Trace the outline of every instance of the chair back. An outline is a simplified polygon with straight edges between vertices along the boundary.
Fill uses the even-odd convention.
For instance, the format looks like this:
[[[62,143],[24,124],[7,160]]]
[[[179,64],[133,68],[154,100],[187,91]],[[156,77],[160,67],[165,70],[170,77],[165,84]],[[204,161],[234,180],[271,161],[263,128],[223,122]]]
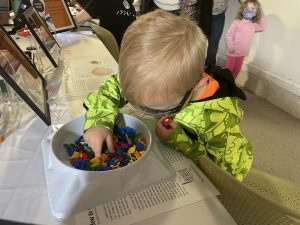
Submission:
[[[300,186],[286,181],[280,178],[271,175],[267,175],[263,172],[255,169],[251,169],[244,182],[240,182],[227,172],[223,170],[219,167],[206,156],[201,156],[198,161],[200,169],[205,173],[208,178],[220,192],[220,196],[218,197],[224,206],[239,225],[300,225],[300,211],[299,207],[300,201]]]
[[[97,36],[102,42],[116,61],[117,62],[118,62],[119,56],[119,47],[115,38],[113,34],[108,30],[100,26],[93,23],[90,23],[90,26],[94,32]]]

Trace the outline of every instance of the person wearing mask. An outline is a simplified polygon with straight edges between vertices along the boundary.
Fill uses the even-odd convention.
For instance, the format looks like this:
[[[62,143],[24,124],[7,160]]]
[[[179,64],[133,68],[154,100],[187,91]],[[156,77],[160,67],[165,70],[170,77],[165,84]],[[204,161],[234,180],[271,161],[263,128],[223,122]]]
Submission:
[[[248,55],[252,45],[255,33],[264,31],[266,26],[266,21],[260,2],[256,0],[245,0],[241,5],[239,9],[235,20],[231,24],[226,34],[226,45],[227,49],[226,54],[226,63],[225,67],[229,69],[232,73],[233,78],[236,79],[240,71],[245,57]]]
[[[197,23],[202,30],[206,37],[209,37],[211,28],[212,16],[212,12],[213,0],[204,0],[206,1],[200,0],[134,0],[134,6],[136,7],[136,11],[138,11],[138,15],[147,13],[156,9],[161,9],[172,13],[178,15],[184,11],[191,13],[192,17]]]

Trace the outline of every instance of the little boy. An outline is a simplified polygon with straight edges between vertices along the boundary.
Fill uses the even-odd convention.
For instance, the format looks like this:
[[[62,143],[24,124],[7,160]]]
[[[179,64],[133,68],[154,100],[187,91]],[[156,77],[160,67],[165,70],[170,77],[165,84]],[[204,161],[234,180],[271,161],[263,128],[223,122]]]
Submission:
[[[112,128],[119,109],[129,102],[135,107],[143,110],[146,114],[150,114],[160,118],[156,125],[156,132],[160,140],[168,146],[180,151],[197,163],[197,157],[201,155],[208,155],[215,163],[241,181],[250,169],[253,159],[252,146],[249,142],[240,132],[238,124],[241,120],[243,112],[237,105],[238,97],[245,99],[245,95],[235,84],[228,69],[213,68],[209,73],[203,73],[207,46],[207,39],[195,22],[190,20],[187,14],[178,16],[161,10],[156,10],[141,16],[127,30],[122,41],[119,62],[119,74],[112,75],[109,79],[102,83],[98,93],[89,94],[84,103],[87,110],[85,125],[85,140],[95,152],[96,156],[100,156],[103,143],[106,142],[108,149],[113,151]],[[162,121],[167,115],[173,118],[169,127],[164,127]]]

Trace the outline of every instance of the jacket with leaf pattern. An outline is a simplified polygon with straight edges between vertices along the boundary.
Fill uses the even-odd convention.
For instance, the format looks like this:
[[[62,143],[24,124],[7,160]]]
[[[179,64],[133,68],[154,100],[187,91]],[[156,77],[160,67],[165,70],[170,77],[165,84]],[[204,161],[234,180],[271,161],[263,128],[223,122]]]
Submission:
[[[216,93],[217,98],[210,98],[203,101],[199,101],[191,102],[178,113],[177,113],[173,119],[179,125],[164,142],[164,144],[183,153],[183,154],[197,163],[197,156],[206,155],[224,170],[228,172],[241,181],[246,175],[250,169],[253,159],[253,151],[251,143],[241,133],[238,125],[241,120],[243,115],[243,111],[238,105],[238,99],[235,95],[245,99],[244,93],[240,89],[235,86],[234,81],[223,71],[221,75],[215,77],[221,85],[220,91],[224,94]],[[119,108],[123,107],[127,103],[121,92],[119,80],[119,75],[115,74],[101,84],[98,93],[93,93],[88,95],[84,102],[85,109],[87,109],[84,128],[85,130],[93,126],[103,126],[112,130],[115,118],[119,112]],[[220,97],[226,93],[227,96]]]

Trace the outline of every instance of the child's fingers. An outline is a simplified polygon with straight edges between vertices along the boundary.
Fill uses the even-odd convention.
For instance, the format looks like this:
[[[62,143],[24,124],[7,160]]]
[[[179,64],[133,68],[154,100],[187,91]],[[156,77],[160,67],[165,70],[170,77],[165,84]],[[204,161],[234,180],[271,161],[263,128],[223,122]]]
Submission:
[[[94,150],[95,154],[95,156],[100,157],[101,155],[102,148],[103,146],[103,142],[101,141],[98,142],[97,140],[97,142],[93,144],[92,149]]]
[[[171,120],[169,125],[171,128],[172,129],[176,129],[177,125],[171,118]]]
[[[110,152],[114,152],[114,145],[112,135],[108,134],[106,140],[107,147]]]
[[[165,123],[164,125],[163,120],[165,118],[161,118],[157,121],[155,129],[157,135],[161,141],[165,140],[174,130],[177,126],[175,122],[170,119],[170,120],[167,124]],[[166,124],[167,126],[166,128]]]
[[[159,126],[161,127],[162,126],[167,129],[175,129],[177,126],[175,122],[169,117],[163,117],[159,119],[159,124],[160,122]]]
[[[159,118],[156,123],[156,127],[160,127],[158,128],[163,127],[164,127],[163,120],[163,118]]]
[[[156,130],[159,131],[167,130],[168,128],[164,125],[163,120],[161,117],[157,122],[156,125]]]

